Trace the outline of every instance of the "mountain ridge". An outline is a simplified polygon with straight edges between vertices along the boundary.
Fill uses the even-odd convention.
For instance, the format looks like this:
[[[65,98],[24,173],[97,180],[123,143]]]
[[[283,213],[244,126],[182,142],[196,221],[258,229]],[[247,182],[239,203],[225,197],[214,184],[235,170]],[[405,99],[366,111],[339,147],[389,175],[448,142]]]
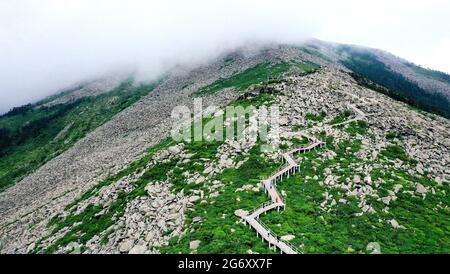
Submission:
[[[223,107],[237,100],[249,90],[257,89],[261,85],[267,85],[269,90],[282,87],[281,101],[288,107],[291,102],[282,92],[287,92],[304,100],[309,100],[300,93],[292,93],[294,87],[320,101],[320,97],[327,102],[323,107],[329,117],[335,115],[337,120],[347,118],[338,113],[340,108],[346,105],[338,97],[328,96],[324,90],[343,89],[366,96],[374,97],[387,105],[381,108],[392,114],[392,118],[405,123],[404,131],[433,140],[440,145],[436,148],[426,148],[435,160],[436,155],[443,155],[444,161],[448,161],[448,146],[442,136],[448,136],[449,128],[449,121],[442,117],[409,109],[405,105],[360,85],[348,74],[351,70],[340,62],[332,61],[339,55],[328,54],[326,50],[336,50],[327,48],[314,54],[307,53],[300,47],[271,45],[264,48],[253,55],[248,56],[238,52],[222,56],[213,62],[185,72],[171,74],[156,85],[154,89],[126,108],[116,114],[109,120],[88,132],[86,136],[80,139],[72,146],[57,156],[51,159],[19,182],[0,193],[1,233],[7,237],[3,241],[2,252],[17,252],[21,253],[35,251],[69,252],[75,245],[65,250],[69,236],[61,235],[59,231],[52,233],[48,227],[64,225],[56,215],[72,216],[73,212],[67,211],[65,207],[97,185],[102,185],[94,191],[104,191],[102,182],[120,171],[130,167],[145,155],[147,149],[159,143],[169,136],[171,121],[171,110],[178,105],[192,106],[192,100],[198,90],[219,83],[236,75],[262,75],[268,78],[273,77],[274,81],[248,82],[241,91],[232,80],[228,87],[203,95],[205,105],[216,105]],[[128,252],[135,244],[134,240],[131,244],[116,235],[112,243],[103,249],[97,242],[89,244],[90,238],[82,243],[83,248],[95,252]],[[321,68],[316,71],[280,70],[280,75],[272,71],[267,74],[258,74],[284,62],[292,66],[309,62],[316,64]],[[180,237],[182,231],[178,227],[184,227],[189,219],[177,218],[177,227],[171,238],[159,230],[154,232],[163,246],[168,245],[167,252],[178,251],[176,245],[171,250],[170,239],[175,236]],[[310,113],[302,113],[306,118],[297,115],[294,120],[321,122],[320,107],[316,101],[310,101]],[[193,196],[199,196],[197,192],[189,193],[190,197],[175,191],[176,198],[174,207],[181,206],[186,209],[196,206]],[[163,182],[155,182],[155,188],[147,191],[163,199],[159,193],[170,195],[174,190]],[[137,171],[113,182],[111,187],[122,184],[132,188],[129,183],[139,179],[142,174]],[[375,121],[370,125],[389,131],[391,127],[398,130],[387,115],[370,109],[385,120],[383,125]],[[448,180],[447,175],[433,159],[433,167],[428,169],[434,180]],[[431,136],[422,130],[416,130],[409,124],[429,129],[433,123],[439,125],[432,131],[437,137]],[[362,136],[365,130],[353,125],[346,134]],[[75,212],[82,212],[87,208],[99,214],[102,209],[90,208],[83,200]],[[420,158],[413,142],[408,142],[408,153]],[[270,65],[250,74],[249,70],[264,62]],[[85,231],[86,227],[82,226],[73,231]],[[293,97],[292,105],[301,104]],[[35,226],[32,232],[27,229],[29,225]],[[330,60],[322,59],[320,55],[328,56]],[[263,251],[265,247],[259,245],[258,249]],[[148,166],[144,165],[144,170],[150,170]],[[431,186],[427,186],[427,192],[431,191]],[[133,207],[129,209],[134,212],[138,212]],[[385,139],[378,133],[377,138]],[[157,249],[158,244],[150,244]],[[128,250],[124,245],[132,245]],[[331,134],[338,134],[332,130]],[[189,149],[195,149],[186,145]]]

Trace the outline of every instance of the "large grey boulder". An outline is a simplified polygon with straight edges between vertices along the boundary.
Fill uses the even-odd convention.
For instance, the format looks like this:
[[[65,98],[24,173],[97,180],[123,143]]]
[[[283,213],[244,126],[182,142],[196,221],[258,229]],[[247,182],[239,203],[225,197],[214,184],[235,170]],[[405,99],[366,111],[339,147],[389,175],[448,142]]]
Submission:
[[[195,241],[191,241],[189,247],[190,245],[190,249],[193,250],[197,249],[199,246],[201,242],[200,240],[193,240]]]

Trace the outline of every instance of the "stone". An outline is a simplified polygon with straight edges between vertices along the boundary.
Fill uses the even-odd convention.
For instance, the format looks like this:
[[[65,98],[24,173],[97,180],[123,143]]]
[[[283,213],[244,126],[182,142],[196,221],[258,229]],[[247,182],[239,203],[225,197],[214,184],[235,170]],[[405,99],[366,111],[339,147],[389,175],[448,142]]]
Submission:
[[[233,165],[233,161],[230,159],[224,158],[222,157],[219,161],[219,166],[229,168],[227,167],[231,167]]]
[[[203,219],[201,217],[197,216],[198,217],[194,217],[192,220],[192,223],[197,223],[201,221]]]
[[[391,200],[391,196],[387,196],[382,198],[381,197],[381,201],[386,205],[389,205]]]
[[[123,242],[119,245],[119,251],[122,252],[126,252],[130,251],[130,250],[133,246],[133,241],[131,240],[127,240]]]
[[[418,183],[416,186],[416,192],[422,194],[426,194],[428,192],[427,188],[425,188],[422,184]]]
[[[200,176],[195,182],[195,184],[200,184],[204,182],[205,182],[206,178],[202,176]]]
[[[214,198],[219,196],[221,194],[217,191],[214,192],[209,195],[210,198]]]
[[[420,175],[423,175],[424,174],[423,165],[419,163],[418,165],[417,163],[416,170]]]
[[[175,156],[179,154],[181,151],[181,149],[177,146],[171,146],[173,147],[169,147],[168,150],[171,154]]]
[[[284,241],[290,241],[294,239],[295,237],[296,236],[292,235],[288,234],[290,235],[285,235],[280,237],[281,240]]]
[[[155,235],[152,231],[149,231],[146,236],[145,239],[146,242],[150,242],[154,239]]]
[[[397,229],[402,228],[404,229],[404,227],[400,225],[399,224],[395,219],[392,219],[387,222],[393,226],[393,227]]]
[[[166,223],[164,219],[162,219],[158,221],[157,224],[158,227],[164,230],[165,226],[166,228]]]
[[[201,199],[201,197],[197,195],[194,195],[189,197],[189,202],[193,203]]]
[[[208,174],[210,174],[213,170],[213,166],[210,166],[206,168],[203,173]]]
[[[330,204],[330,206],[333,206],[337,204],[336,200],[334,199],[333,199]]]
[[[191,241],[189,247],[190,245],[190,249],[193,250],[197,249],[199,246],[201,242],[200,240],[193,240],[195,241]]]
[[[239,209],[235,211],[234,214],[239,217],[247,216],[248,215],[248,211],[240,209]]]
[[[168,158],[170,154],[167,150],[165,150],[161,151],[158,155],[157,153],[156,158],[155,160],[164,160]]]
[[[69,252],[71,254],[81,254],[81,247],[79,243],[75,242],[72,242],[68,244],[65,249],[66,249],[66,252]]]
[[[147,250],[147,248],[145,246],[141,245],[135,245],[129,252],[129,254],[145,254]]]
[[[403,186],[401,184],[398,184],[394,185],[394,192],[397,193],[398,193],[398,192]]]

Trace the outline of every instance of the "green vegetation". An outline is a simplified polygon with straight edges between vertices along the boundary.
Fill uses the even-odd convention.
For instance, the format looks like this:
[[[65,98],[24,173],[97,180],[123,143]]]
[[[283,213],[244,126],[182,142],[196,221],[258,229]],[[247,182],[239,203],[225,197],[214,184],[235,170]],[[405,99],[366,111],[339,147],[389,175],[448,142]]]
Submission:
[[[322,59],[327,61],[332,62],[332,60],[328,57],[320,52],[320,49],[316,47],[313,45],[308,45],[308,47],[305,47],[299,48],[306,53],[310,54],[314,56],[316,56]]]
[[[294,61],[289,63],[285,62],[276,64],[265,63],[261,63],[240,73],[234,75],[228,78],[218,80],[211,84],[207,86],[200,89],[197,93],[199,95],[204,95],[214,93],[223,89],[233,87],[241,91],[246,89],[252,85],[264,82],[281,76],[285,73],[288,72],[291,67],[296,67],[302,69],[306,73],[311,73],[316,71],[319,67],[318,65],[311,63],[299,63]]]
[[[366,213],[358,217],[353,214],[362,212],[356,199],[345,195],[345,190],[338,188],[331,188],[318,183],[326,179],[325,168],[330,168],[334,174],[340,176],[338,181],[342,183],[348,177],[352,178],[355,173],[353,166],[361,164],[361,160],[353,155],[359,150],[360,142],[356,141],[346,141],[334,147],[338,160],[319,160],[320,150],[302,154],[301,172],[278,184],[279,191],[287,192],[286,200],[287,206],[285,211],[279,212],[273,211],[261,216],[262,221],[279,235],[291,234],[296,236],[291,243],[305,253],[367,253],[366,247],[369,242],[376,242],[380,244],[382,253],[446,253],[450,251],[448,243],[449,233],[447,228],[450,226],[449,209],[438,205],[444,201],[448,205],[449,199],[443,194],[449,191],[449,186],[444,187],[446,192],[440,192],[433,196],[429,196],[425,199],[405,193],[398,194],[398,199],[390,205],[390,210],[386,213],[382,211],[385,205],[373,198],[367,200],[375,208],[376,214]],[[414,185],[410,182],[419,182],[426,186],[436,186],[435,182],[425,177],[421,178],[413,177],[406,172],[395,169],[385,170],[381,168],[371,171],[372,182],[381,177],[387,183],[380,185],[379,192],[380,196],[387,195],[396,183],[401,183],[405,190],[415,190]],[[330,212],[321,210],[319,206],[325,199],[323,194],[327,190],[337,202],[341,197],[346,199],[347,203],[337,203]],[[386,220],[396,220],[407,229],[394,229]],[[306,176],[313,177],[318,175],[318,180],[306,179]]]
[[[397,132],[393,132],[391,131],[386,134],[386,139],[390,140],[394,140],[395,138],[400,139],[401,139],[401,134]]]
[[[172,184],[172,191],[177,192],[182,190],[189,195],[195,190],[206,190],[206,185],[186,184],[183,172],[187,170],[204,172],[204,162],[215,159],[218,147],[224,142],[211,141],[193,142],[185,142],[185,152],[192,154],[190,162],[179,162],[175,160],[159,163],[149,169],[134,183],[132,191],[128,193],[123,192],[119,193],[118,198],[106,207],[90,204],[80,212],[76,211],[78,205],[93,196],[97,195],[102,188],[115,182],[126,176],[143,171],[155,152],[175,144],[170,138],[149,149],[142,158],[87,191],[79,198],[65,208],[69,215],[63,217],[57,215],[52,218],[47,225],[52,228],[52,233],[38,241],[34,252],[52,253],[72,242],[84,244],[96,235],[102,235],[101,243],[107,243],[109,235],[114,231],[110,227],[123,215],[127,204],[138,197],[146,195],[145,186],[156,181],[164,181],[168,179]],[[255,146],[249,153],[249,159],[238,169],[228,169],[213,179],[219,180],[226,184],[228,196],[220,195],[214,205],[210,204],[207,210],[203,210],[200,212],[210,212],[212,217],[211,222],[216,224],[223,219],[217,213],[222,208],[216,206],[220,204],[226,206],[231,213],[230,225],[239,226],[233,223],[237,220],[228,201],[229,195],[234,195],[235,189],[250,181],[259,180],[259,176],[267,175],[273,171],[276,165],[268,161],[261,155],[259,146]],[[257,193],[255,200],[251,194],[242,194],[243,203],[236,202],[236,206],[240,205],[245,208],[249,206],[256,206],[265,201],[265,194]],[[248,247],[259,246],[261,250],[265,250],[265,245],[255,240],[251,231],[241,228],[242,233],[246,238],[241,239],[247,244],[241,246],[241,252],[246,252],[242,248]],[[238,100],[235,104],[245,105],[253,103],[260,104],[270,101],[274,95],[264,93],[256,97]],[[63,236],[46,248],[41,247],[42,242],[64,230]],[[219,236],[225,233],[215,229],[214,238],[210,239],[211,249],[215,246]],[[235,251],[236,243],[228,234],[230,246],[228,252]],[[209,120],[205,118],[203,124]],[[189,241],[186,246],[189,248]],[[195,214],[199,213],[196,209]]]
[[[104,187],[116,182],[122,178],[134,173],[139,172],[143,170],[145,166],[150,160],[156,152],[169,146],[173,144],[173,141],[170,139],[165,139],[158,144],[148,149],[146,154],[140,159],[132,163],[128,166],[123,169],[116,174],[109,177],[103,181],[99,183],[93,187],[71,203],[66,206],[64,210],[69,210],[73,209],[81,202],[86,200],[94,195],[98,193],[98,191]],[[52,221],[50,221],[49,226],[53,225]]]
[[[425,176],[412,176],[404,169],[395,168],[390,162],[399,159],[408,167],[416,164],[399,144],[391,144],[382,151],[377,159],[371,160],[358,158],[355,154],[362,149],[362,141],[354,138],[358,135],[367,134],[369,125],[366,121],[354,121],[340,128],[350,134],[349,139],[336,144],[331,136],[320,133],[318,137],[327,143],[327,149],[333,150],[337,155],[331,159],[322,155],[324,148],[301,154],[301,171],[295,175],[285,179],[277,185],[280,193],[286,192],[286,210],[279,212],[271,211],[260,219],[279,235],[292,234],[296,237],[290,242],[305,253],[367,253],[366,247],[369,242],[379,242],[382,253],[449,253],[450,249],[448,244],[450,221],[448,184],[437,188],[437,183]],[[176,193],[182,191],[189,196],[195,191],[207,192],[215,179],[223,183],[223,188],[218,188],[219,195],[194,204],[192,210],[185,211],[185,233],[171,239],[169,245],[158,248],[163,253],[190,253],[189,243],[194,240],[201,240],[197,253],[245,253],[249,250],[260,253],[273,253],[264,242],[257,238],[254,231],[243,225],[234,213],[237,209],[250,210],[269,200],[262,190],[235,191],[245,185],[257,184],[261,178],[269,175],[280,168],[281,163],[270,159],[262,154],[260,140],[249,152],[236,156],[236,161],[247,160],[238,168],[229,168],[200,184],[187,184],[184,171],[204,173],[206,163],[215,160],[221,141],[185,142],[186,153],[192,154],[189,162],[174,160],[159,163],[147,169],[141,177],[135,181],[131,192],[121,192],[117,199],[106,207],[90,204],[81,211],[76,211],[78,205],[97,194],[104,187],[126,176],[143,171],[155,152],[173,145],[173,141],[169,139],[148,150],[142,158],[95,186],[66,208],[68,215],[53,217],[48,224],[54,232],[37,243],[35,252],[54,252],[73,241],[84,244],[97,234],[102,236],[101,243],[107,243],[109,235],[114,232],[111,227],[123,214],[128,203],[137,198],[146,195],[145,186],[154,182],[168,180],[172,185],[172,191]],[[374,167],[370,172],[372,182],[385,181],[377,187],[380,198],[389,194],[398,183],[407,191],[397,193],[398,199],[389,205],[389,211],[383,211],[385,204],[368,194],[367,201],[377,214],[366,213],[357,217],[354,213],[362,213],[357,196],[348,196],[344,188],[327,186],[323,182],[327,176],[325,169],[330,169],[339,184],[343,184],[356,175],[365,176],[358,168],[368,164]],[[269,104],[275,101],[276,94],[261,92],[258,96],[238,99],[234,104],[243,106]],[[425,198],[414,195],[415,183],[436,188],[436,193]],[[327,191],[336,201],[346,198],[346,203],[339,202],[329,210],[321,210],[320,205],[325,199],[323,194]],[[64,232],[60,238],[47,248],[41,248],[42,241],[60,232]],[[321,122],[326,115],[322,113],[318,115],[308,114],[308,120]],[[386,221],[396,219],[405,229],[395,229]],[[290,140],[295,146],[309,143],[306,138]],[[335,122],[345,121],[352,113],[344,111]],[[399,133],[389,132],[385,137],[393,141]],[[192,222],[195,217],[201,217],[201,221]],[[169,235],[172,231],[166,231],[163,235]],[[204,119],[204,124],[211,119]]]
[[[316,115],[311,113],[307,113],[305,116],[305,119],[308,120],[314,121],[317,122],[322,122],[325,117],[326,117],[326,113],[325,112],[321,112],[320,115]]]
[[[391,145],[382,150],[380,154],[380,155],[392,160],[398,159],[404,161],[404,162],[408,162],[415,163],[415,160],[411,159],[403,148],[399,145]]]
[[[198,253],[245,253],[250,249],[256,252],[267,253],[271,253],[266,244],[261,242],[249,228],[236,223],[240,218],[234,215],[234,211],[238,209],[250,210],[267,201],[267,196],[262,192],[246,191],[236,192],[236,189],[250,183],[259,182],[261,176],[268,176],[278,168],[279,164],[269,161],[261,155],[260,146],[256,145],[250,151],[248,160],[238,169],[231,168],[216,176],[213,180],[219,180],[225,185],[219,196],[208,200],[208,203],[200,203],[195,205],[193,211],[189,212],[186,221],[187,225],[194,231],[188,229],[187,234],[180,237],[176,237],[171,239],[169,246],[161,247],[160,251],[164,253],[190,253],[189,244],[191,240],[202,240],[198,249]],[[192,219],[198,216],[202,217],[202,222],[198,223],[192,224]]]
[[[442,115],[448,118],[450,117],[450,101],[443,95],[438,93],[428,92],[423,89],[400,74],[389,69],[383,62],[379,61],[375,55],[367,51],[359,50],[355,50],[349,46],[341,46],[338,50],[343,58],[342,64],[354,72],[352,75],[359,84],[385,94],[397,100],[402,101],[416,108]],[[434,75],[436,73],[429,72]]]
[[[130,193],[120,192],[117,199],[112,202],[108,207],[104,207],[90,204],[77,215],[75,211],[75,206],[92,196],[97,194],[99,190],[108,185],[115,182],[124,177],[143,170],[154,153],[173,144],[172,140],[168,139],[149,149],[143,157],[115,175],[100,183],[85,193],[78,199],[74,202],[66,207],[66,210],[70,210],[70,214],[65,217],[55,216],[49,221],[48,226],[53,228],[52,233],[38,242],[34,251],[37,252],[41,250],[40,243],[63,229],[67,230],[62,237],[42,251],[48,253],[52,253],[58,250],[58,248],[73,242],[84,244],[95,236],[103,232],[112,226],[119,217],[123,216],[127,204],[136,198],[147,194],[145,190],[146,185],[155,181],[162,181],[167,179],[171,170],[175,167],[176,161],[162,162],[157,164],[148,170],[134,183],[133,189]],[[101,242],[105,242],[107,238],[103,238]],[[108,231],[106,237],[113,231]]]
[[[353,113],[349,110],[345,110],[344,112],[335,117],[334,118],[331,122],[332,126],[334,124],[338,124],[346,121],[352,114]]]
[[[366,121],[362,120],[357,120],[359,121],[354,121],[348,124],[345,130],[348,133],[352,136],[356,136],[358,134],[362,135],[366,134],[368,126],[368,124]]]
[[[0,118],[0,191],[13,184],[32,172],[51,159],[65,151],[91,131],[109,120],[115,115],[149,93],[155,86],[154,84],[148,85],[134,85],[132,81],[126,81],[110,92],[93,97],[84,97],[76,101],[52,106],[28,105],[14,109]]]
[[[411,68],[417,73],[427,77],[431,78],[435,80],[440,81],[446,84],[450,84],[450,75],[443,72],[438,71],[430,69],[427,69],[420,66],[416,65],[412,63],[407,62],[406,65]]]
[[[292,142],[294,146],[304,146],[310,143],[310,141],[306,138],[304,137],[300,139],[301,138],[292,138],[291,141]]]

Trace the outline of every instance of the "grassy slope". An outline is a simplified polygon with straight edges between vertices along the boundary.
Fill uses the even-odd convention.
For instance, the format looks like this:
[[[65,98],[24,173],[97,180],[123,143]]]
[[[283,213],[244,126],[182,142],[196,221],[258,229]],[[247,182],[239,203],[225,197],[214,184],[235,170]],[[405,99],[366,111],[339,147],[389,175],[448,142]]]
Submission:
[[[251,209],[258,206],[267,200],[266,195],[262,192],[247,191],[243,192],[235,192],[236,189],[250,183],[254,184],[260,180],[260,176],[269,175],[278,168],[277,164],[269,161],[260,155],[260,146],[256,146],[250,151],[249,160],[242,165],[239,169],[228,169],[214,179],[220,180],[225,186],[220,195],[203,204],[201,203],[195,205],[194,210],[188,213],[186,221],[187,225],[190,229],[186,234],[179,238],[178,237],[172,238],[169,246],[159,249],[164,253],[190,253],[189,242],[195,240],[200,240],[201,244],[198,249],[198,253],[245,253],[250,249],[257,252],[264,253],[270,252],[264,243],[257,238],[254,232],[241,224],[235,224],[239,219],[234,215],[234,211],[238,209]],[[201,223],[192,224],[192,219],[199,216],[203,219]]]
[[[134,189],[129,193],[122,193],[107,209],[99,206],[90,205],[80,213],[76,214],[74,211],[79,203],[98,193],[103,187],[115,182],[122,178],[131,174],[140,172],[147,164],[155,152],[174,144],[170,138],[149,149],[142,158],[94,187],[65,208],[69,213],[66,217],[54,216],[47,225],[52,228],[52,233],[38,242],[34,251],[51,253],[73,241],[83,244],[96,235],[104,233],[103,242],[107,242],[107,236],[113,231],[109,228],[114,224],[114,220],[123,215],[127,204],[134,199],[147,194],[144,189],[147,184],[168,179],[173,185],[173,191],[183,191],[188,194],[194,190],[206,190],[206,186],[193,184],[189,185],[185,184],[185,179],[182,173],[186,170],[196,170],[201,172],[205,169],[202,163],[206,159],[214,160],[217,149],[223,142],[209,141],[190,143],[185,144],[185,149],[194,154],[189,163],[181,163],[174,160],[167,163],[162,163],[152,167],[138,180],[134,184]],[[259,176],[271,173],[276,165],[272,164],[258,155],[259,149],[254,148],[251,153],[253,157],[238,170],[232,169],[227,170],[216,178],[225,182],[234,182],[225,187],[232,192],[250,180],[259,180]],[[229,221],[234,222],[233,208],[239,206],[243,207],[256,206],[265,199],[264,195],[258,194],[256,199],[247,195],[242,196],[243,203],[228,208],[232,215]],[[260,246],[260,252],[265,250],[264,245],[253,239],[253,233],[245,229],[239,229],[246,237],[245,243],[239,251],[244,252],[252,246]],[[256,106],[271,100],[272,95],[266,94],[260,97],[241,100],[239,104],[245,106],[251,104]],[[62,237],[53,244],[47,247],[41,246],[41,242],[62,230],[67,229]],[[207,231],[219,221],[219,215],[214,213],[215,204],[210,204],[207,210],[213,218],[214,225],[206,226]],[[222,195],[216,198],[221,205],[230,205],[228,195]],[[235,240],[230,237],[228,243],[234,243],[233,247],[225,248],[226,252],[237,252]],[[217,240],[211,240],[211,246],[217,244]],[[213,252],[221,252],[215,247]],[[204,211],[201,205],[198,210]],[[161,250],[166,253],[171,250]],[[179,247],[184,249],[186,244]],[[182,240],[187,241],[189,237]],[[99,212],[104,212],[98,216]],[[203,230],[199,230],[201,234]]]
[[[449,205],[449,198],[440,191],[434,196],[428,195],[426,199],[405,194],[398,194],[399,199],[391,204],[389,213],[381,213],[382,205],[379,201],[368,199],[369,203],[374,206],[377,214],[365,214],[359,218],[352,215],[360,211],[356,199],[348,198],[349,204],[338,204],[331,212],[324,212],[318,206],[324,199],[322,193],[327,190],[337,199],[344,196],[341,189],[327,189],[318,182],[324,180],[324,169],[329,166],[334,174],[352,178],[355,173],[352,163],[360,165],[365,162],[353,155],[361,148],[361,142],[354,138],[359,134],[367,134],[368,123],[362,122],[354,122],[340,128],[350,134],[350,139],[335,145],[333,149],[337,154],[334,160],[319,160],[320,150],[302,155],[301,172],[279,184],[279,188],[287,193],[287,209],[281,213],[271,212],[261,218],[279,235],[293,234],[297,237],[292,242],[297,246],[304,243],[304,253],[346,253],[350,245],[356,252],[364,253],[368,242],[379,242],[383,253],[402,253],[449,252],[449,210],[441,208]],[[171,239],[170,246],[160,248],[161,253],[190,253],[189,242],[193,240],[201,240],[198,253],[245,253],[249,249],[262,253],[271,253],[266,244],[262,243],[251,229],[237,223],[240,219],[233,214],[236,209],[251,209],[266,201],[267,197],[261,192],[248,191],[234,192],[243,185],[258,182],[260,176],[268,175],[279,167],[279,163],[273,162],[261,156],[258,145],[248,154],[249,160],[238,169],[228,169],[214,179],[220,180],[225,186],[218,197],[208,199],[208,203],[197,203],[192,210],[187,212],[186,232],[183,236]],[[220,142],[204,142],[186,144],[186,149],[195,155],[189,163],[169,163],[154,166],[136,183],[134,191],[119,196],[117,200],[99,216],[94,216],[104,208],[89,207],[78,215],[70,214],[66,218],[54,217],[49,223],[55,230],[68,229],[62,238],[48,248],[46,252],[52,252],[72,241],[84,243],[89,239],[108,230],[113,223],[112,219],[121,216],[127,203],[133,199],[146,194],[143,190],[146,184],[163,179],[168,178],[173,185],[173,191],[183,190],[188,194],[193,190],[206,190],[206,185],[186,184],[182,172],[186,170],[196,170],[200,172],[204,170],[204,161],[213,160]],[[375,169],[371,172],[372,180],[382,178],[387,182],[381,186],[380,194],[381,198],[398,183],[402,184],[406,190],[414,190],[413,182],[419,182],[426,186],[436,186],[435,182],[425,177],[413,177],[402,171],[392,167],[388,170]],[[171,141],[165,141],[153,149],[144,157],[116,175],[104,181],[67,207],[69,211],[78,202],[96,194],[101,187],[139,170],[145,166],[154,151],[171,145]],[[395,159],[401,159],[407,164],[416,165],[398,144],[394,143],[379,155],[376,161],[383,163]],[[253,104],[258,105],[273,99],[272,95],[264,95],[250,100],[245,100],[235,103],[244,105]],[[385,221],[394,218],[408,229],[395,229]],[[192,219],[198,216],[202,217],[202,222],[192,224]],[[332,147],[332,138],[327,138],[328,148]],[[396,133],[389,132],[389,138],[398,137]],[[307,176],[313,177],[318,174],[318,180],[306,179]],[[338,169],[332,167],[338,163],[342,166]],[[448,194],[449,188],[445,185],[444,189]],[[310,116],[316,120],[322,117]]]
[[[34,251],[43,251],[47,253],[54,253],[59,247],[64,246],[74,241],[84,244],[94,236],[108,230],[103,239],[103,241],[107,241],[107,236],[113,231],[108,229],[114,224],[116,220],[124,214],[126,206],[130,201],[146,194],[144,189],[146,185],[154,180],[165,180],[169,171],[174,168],[174,162],[162,163],[158,164],[151,169],[144,173],[142,177],[135,183],[132,191],[128,193],[123,192],[118,195],[117,199],[110,204],[106,209],[101,206],[88,205],[82,212],[76,214],[74,211],[79,203],[98,193],[101,188],[115,182],[128,175],[139,172],[147,165],[154,153],[174,143],[168,139],[163,141],[159,144],[151,148],[145,153],[143,157],[113,176],[100,183],[85,193],[78,199],[65,208],[71,213],[63,218],[58,215],[54,216],[48,223],[48,227],[52,227],[52,233],[47,237],[45,237],[38,242]],[[63,229],[67,229],[63,236],[54,243],[46,248],[40,247],[40,242]]]
[[[306,73],[310,73],[316,71],[319,67],[318,65],[311,63],[286,62],[282,63],[274,64],[265,63],[261,63],[238,74],[236,74],[228,78],[218,80],[207,86],[200,89],[196,94],[202,95],[214,93],[223,89],[233,87],[241,91],[246,89],[252,85],[260,83],[268,80],[273,78],[277,78],[284,74],[292,67],[296,67],[302,69]]]
[[[411,197],[406,194],[399,194],[399,200],[393,202],[389,213],[381,213],[383,206],[381,202],[369,199],[370,204],[374,205],[378,213],[356,217],[352,215],[362,211],[358,208],[356,199],[348,199],[349,203],[345,205],[339,205],[330,213],[323,212],[319,207],[324,198],[322,194],[327,190],[337,199],[343,197],[343,192],[339,190],[329,190],[317,183],[324,180],[324,169],[340,162],[341,168],[332,170],[336,174],[352,178],[355,173],[351,165],[363,163],[354,155],[361,147],[361,142],[353,138],[360,134],[367,134],[368,123],[362,121],[350,123],[341,129],[350,134],[350,139],[334,146],[333,150],[337,153],[336,160],[322,161],[318,159],[322,150],[315,151],[302,155],[301,172],[279,184],[279,189],[287,192],[287,210],[281,213],[273,211],[262,217],[263,221],[279,235],[293,234],[297,237],[291,242],[295,245],[305,244],[304,253],[347,253],[349,247],[363,254],[368,243],[379,242],[383,253],[445,253],[449,251],[448,246],[449,233],[445,230],[449,226],[448,209],[433,210],[439,203],[450,204],[443,192],[424,200],[420,197]],[[244,253],[249,249],[262,253],[271,253],[267,245],[262,244],[251,229],[235,222],[240,219],[232,214],[237,209],[251,209],[267,200],[264,194],[251,191],[235,192],[236,188],[259,181],[257,175],[267,174],[276,169],[279,164],[266,161],[258,155],[258,146],[250,154],[249,163],[236,170],[228,170],[216,178],[227,185],[219,196],[207,204],[197,204],[194,211],[188,213],[187,223],[189,228],[194,230],[179,238],[173,238],[169,246],[160,248],[163,253],[190,253],[189,242],[193,240],[202,240],[198,253]],[[388,171],[381,168],[371,171],[372,179],[383,178],[387,183],[381,187],[380,196],[387,195],[387,191],[392,189],[393,185],[400,182],[406,190],[414,190],[413,182],[419,182],[426,186],[436,186],[435,182],[425,177],[412,177],[405,172],[392,168]],[[409,158],[399,145],[393,145],[384,150],[377,161],[384,162],[398,158],[415,166],[415,161]],[[395,219],[408,229],[395,229],[385,221],[390,219]],[[196,215],[202,217],[202,224],[188,225]],[[306,176],[313,177],[319,175],[318,180],[305,180]],[[327,222],[321,221],[320,215]],[[415,203],[421,206],[414,208]],[[378,220],[383,217],[383,223]]]
[[[385,64],[380,61],[370,52],[355,50],[348,46],[342,46],[337,49],[342,57],[342,63],[349,69],[356,73],[355,78],[361,85],[368,85],[362,78],[364,77],[377,84],[386,88],[375,88],[369,85],[368,87],[383,93],[397,100],[403,101],[412,106],[430,112],[436,113],[450,118],[450,103],[446,97],[441,94],[427,92],[416,84],[410,81],[398,73],[391,71]]]
[[[415,71],[415,72],[427,77],[440,81],[447,84],[450,84],[450,75],[443,72],[438,71],[430,69],[427,69],[420,66],[418,66],[412,63],[406,62],[408,63],[404,63]]]
[[[328,167],[332,169],[333,174],[352,178],[355,172],[351,165],[361,164],[361,160],[353,155],[360,149],[361,143],[357,140],[351,139],[335,146],[333,150],[337,153],[335,160],[319,160],[320,150],[307,153],[302,155],[301,172],[279,184],[279,189],[286,191],[287,209],[281,213],[272,212],[262,217],[262,220],[280,235],[292,234],[296,236],[292,243],[297,246],[304,244],[304,253],[350,253],[349,247],[359,253],[364,253],[368,243],[373,242],[380,243],[382,253],[446,253],[450,251],[448,243],[450,235],[448,228],[450,224],[449,210],[437,206],[443,204],[449,205],[449,199],[444,193],[440,192],[433,196],[429,194],[425,200],[420,196],[412,196],[408,194],[399,194],[398,199],[391,204],[389,213],[381,212],[385,205],[373,198],[367,200],[375,209],[377,214],[367,213],[359,217],[352,215],[362,211],[358,208],[356,199],[352,199],[344,196],[345,191],[337,188],[327,188],[318,183],[326,179],[324,169]],[[380,185],[379,195],[384,198],[397,182],[402,184],[404,190],[416,190],[411,182],[419,182],[426,186],[436,187],[436,183],[425,176],[421,178],[409,175],[405,172],[392,167],[388,170],[375,169],[371,172],[372,182],[382,177],[387,183]],[[393,145],[382,152],[377,162],[383,162],[399,158],[405,161],[414,161],[408,158],[404,150],[399,145]],[[326,190],[337,200],[344,198],[348,200],[347,204],[337,204],[329,213],[319,209],[319,205],[325,200],[323,194]],[[363,123],[355,123],[347,126],[343,129],[354,136],[358,134],[365,134],[367,125]],[[386,222],[391,219],[395,219],[407,229],[395,229]],[[336,163],[340,163],[340,168],[333,167]],[[318,179],[314,181],[313,176],[318,174]],[[447,185],[445,192],[450,191]]]
[[[93,97],[85,97],[74,102],[47,107],[31,108],[21,113],[13,115],[5,115],[0,118],[0,128],[8,131],[9,142],[0,153],[0,191],[18,181],[70,147],[77,141],[94,129],[108,121],[116,114],[132,104],[152,90],[155,85],[140,86],[136,87],[129,81],[108,93]]]

